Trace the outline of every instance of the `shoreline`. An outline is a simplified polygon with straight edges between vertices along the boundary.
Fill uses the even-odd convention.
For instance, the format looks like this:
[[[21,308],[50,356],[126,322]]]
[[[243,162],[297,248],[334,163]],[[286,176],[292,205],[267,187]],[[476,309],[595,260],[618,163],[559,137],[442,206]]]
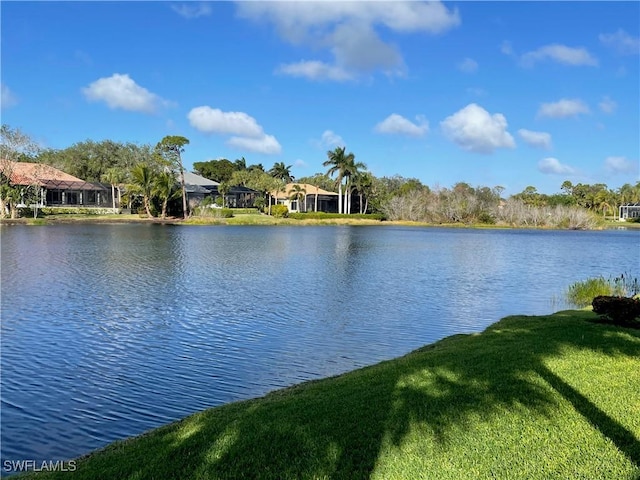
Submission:
[[[71,460],[75,471],[28,473],[17,478],[125,478],[237,478],[243,475],[258,478],[416,478],[429,471],[428,479],[463,478],[471,465],[479,476],[510,478],[565,478],[572,472],[588,478],[630,478],[640,470],[634,459],[640,451],[633,413],[608,395],[615,384],[617,394],[632,398],[636,386],[629,374],[638,367],[639,332],[596,322],[592,311],[568,310],[540,316],[508,316],[492,324],[480,333],[451,335],[406,354],[341,374],[295,384],[259,397],[237,401],[199,411],[175,421],[108,444]],[[574,403],[587,401],[602,413],[594,417]],[[603,430],[602,422],[616,422],[622,430]],[[581,438],[578,452],[566,438]],[[549,462],[550,447],[563,462]],[[522,432],[526,432],[527,449],[522,448]],[[593,365],[599,365],[598,375],[594,383]]]
[[[447,228],[501,230],[515,229],[520,230],[536,230],[563,231],[576,229],[568,229],[534,226],[515,226],[495,224],[463,224],[459,223],[445,224],[436,224],[423,222],[405,221],[395,221],[360,218],[295,219],[289,218],[278,218],[266,215],[254,214],[238,214],[230,218],[194,217],[186,219],[171,217],[164,219],[155,217],[151,218],[129,215],[118,214],[108,215],[77,215],[70,214],[51,216],[37,219],[29,218],[10,219],[6,218],[0,219],[0,225],[18,225],[41,226],[63,224],[149,224],[183,226],[243,225],[248,226],[397,226],[424,228]],[[640,223],[632,222],[608,222],[603,225],[588,231],[640,229]]]

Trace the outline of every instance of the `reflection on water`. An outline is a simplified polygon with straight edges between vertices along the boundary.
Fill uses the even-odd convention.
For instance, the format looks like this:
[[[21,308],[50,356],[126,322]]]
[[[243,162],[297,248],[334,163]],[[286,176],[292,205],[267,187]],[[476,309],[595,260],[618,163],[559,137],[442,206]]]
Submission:
[[[206,407],[263,394],[275,388],[341,372],[394,357],[451,334],[478,331],[508,314],[543,314],[564,306],[551,304],[552,298],[573,282],[594,275],[638,274],[637,256],[620,252],[638,252],[640,234],[630,231],[592,232],[493,231],[375,227],[178,227],[152,225],[60,225],[43,227],[3,226],[1,248],[2,302],[1,459],[53,460],[71,458],[119,438],[133,435]]]

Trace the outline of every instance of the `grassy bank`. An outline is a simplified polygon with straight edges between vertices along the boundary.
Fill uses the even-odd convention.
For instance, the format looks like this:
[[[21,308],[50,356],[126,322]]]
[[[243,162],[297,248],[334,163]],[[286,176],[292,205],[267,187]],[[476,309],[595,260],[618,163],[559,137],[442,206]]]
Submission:
[[[393,360],[338,376],[281,390],[258,399],[230,404],[199,413],[141,436],[113,444],[79,460],[77,472],[38,475],[34,478],[137,479],[291,478],[464,479],[471,478],[530,479],[631,479],[640,476],[640,331],[617,328],[595,322],[595,314],[583,311],[569,311],[541,317],[507,317],[477,335],[457,335]]]

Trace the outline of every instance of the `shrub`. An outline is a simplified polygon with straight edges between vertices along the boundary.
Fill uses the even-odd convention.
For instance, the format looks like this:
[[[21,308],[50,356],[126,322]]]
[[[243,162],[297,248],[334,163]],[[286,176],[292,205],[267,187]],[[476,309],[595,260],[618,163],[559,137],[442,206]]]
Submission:
[[[275,217],[287,217],[288,215],[288,209],[286,205],[276,204],[278,205],[273,205],[271,208],[271,215]]]
[[[234,212],[232,209],[224,208],[213,208],[209,206],[204,207],[200,206],[193,209],[192,215],[197,217],[218,218],[231,218],[234,216]]]
[[[572,284],[568,289],[566,293],[566,298],[569,303],[579,308],[584,308],[591,304],[594,298],[598,296],[614,295],[622,292],[614,291],[614,287],[611,282],[600,276],[601,277],[592,278]]]
[[[610,321],[617,325],[626,326],[632,326],[640,329],[640,299],[636,298],[612,296],[598,296],[593,299],[592,305],[594,312],[598,314],[602,318]]]

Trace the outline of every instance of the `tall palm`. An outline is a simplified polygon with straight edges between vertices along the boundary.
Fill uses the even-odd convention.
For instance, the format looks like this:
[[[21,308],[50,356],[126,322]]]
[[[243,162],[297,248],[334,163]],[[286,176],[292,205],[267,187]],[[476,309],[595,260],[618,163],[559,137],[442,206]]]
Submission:
[[[287,166],[282,162],[278,162],[269,170],[269,174],[275,178],[279,179],[287,183],[294,181],[294,177],[291,174],[290,170],[292,166],[291,165]]]
[[[370,172],[363,171],[365,172],[359,172],[354,176],[353,181],[353,185],[355,190],[358,194],[360,198],[359,207],[360,205],[360,213],[366,213],[368,206],[368,199],[370,195],[373,188],[373,177]],[[365,203],[363,203],[363,198]]]
[[[353,187],[352,185],[353,183],[352,179],[358,175],[361,169],[367,168],[365,164],[361,162],[356,162],[354,154],[350,154],[345,164],[345,168],[343,176],[345,179],[345,213],[350,214],[351,212],[351,195]]]
[[[345,154],[345,147],[336,147],[335,149],[327,152],[328,159],[322,165],[329,168],[327,174],[332,177],[336,175],[336,184],[338,187],[338,213],[343,213],[342,202],[342,184],[348,162],[356,159],[353,153]]]
[[[116,199],[115,192],[117,188],[118,194],[118,201],[117,205],[120,206],[120,202],[121,194],[120,185],[124,180],[125,176],[123,170],[116,167],[112,167],[107,169],[101,177],[103,182],[107,182],[111,185],[112,195],[112,208],[116,211]]]
[[[142,195],[144,208],[148,217],[152,217],[150,205],[151,198],[153,195],[155,185],[154,184],[155,173],[150,166],[144,163],[142,163],[133,167],[131,171],[131,178],[132,182],[131,189],[134,192]]]
[[[153,193],[160,199],[162,203],[161,218],[166,218],[168,202],[173,199],[181,195],[181,189],[179,189],[176,177],[174,173],[170,171],[166,171],[157,175],[154,180],[154,184]]]
[[[306,189],[300,185],[296,184],[292,186],[290,197],[290,200],[297,201],[298,203],[298,211],[302,211],[299,205],[304,205],[304,209],[306,212]]]

